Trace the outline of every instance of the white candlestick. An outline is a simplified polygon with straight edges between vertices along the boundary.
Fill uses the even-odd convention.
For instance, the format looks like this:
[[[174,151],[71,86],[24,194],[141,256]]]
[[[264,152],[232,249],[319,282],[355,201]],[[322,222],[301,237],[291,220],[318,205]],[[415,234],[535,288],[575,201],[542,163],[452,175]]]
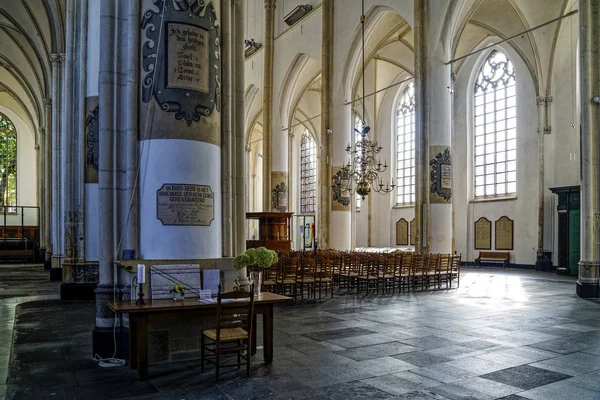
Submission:
[[[145,283],[145,265],[142,264],[138,264],[137,269],[137,276],[138,284],[141,284]]]

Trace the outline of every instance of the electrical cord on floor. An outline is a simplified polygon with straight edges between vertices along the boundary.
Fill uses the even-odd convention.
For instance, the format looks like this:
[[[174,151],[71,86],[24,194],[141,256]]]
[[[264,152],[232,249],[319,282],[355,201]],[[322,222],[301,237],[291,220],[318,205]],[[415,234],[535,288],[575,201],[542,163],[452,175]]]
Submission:
[[[116,358],[117,345],[116,340],[116,331],[117,319],[115,316],[113,327],[113,336],[114,352],[112,357],[108,358],[101,358],[98,354],[94,354],[92,359],[97,362],[100,367],[107,368],[121,367],[126,364],[126,360],[122,359]]]

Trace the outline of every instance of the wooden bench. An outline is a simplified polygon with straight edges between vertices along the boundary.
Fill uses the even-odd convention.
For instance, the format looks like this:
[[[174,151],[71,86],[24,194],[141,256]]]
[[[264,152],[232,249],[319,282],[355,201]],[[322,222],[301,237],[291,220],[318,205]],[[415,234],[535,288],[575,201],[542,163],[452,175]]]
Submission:
[[[481,266],[481,261],[492,262],[503,262],[503,268],[508,267],[509,263],[510,256],[510,252],[497,252],[479,251],[479,257],[475,259],[475,266]]]

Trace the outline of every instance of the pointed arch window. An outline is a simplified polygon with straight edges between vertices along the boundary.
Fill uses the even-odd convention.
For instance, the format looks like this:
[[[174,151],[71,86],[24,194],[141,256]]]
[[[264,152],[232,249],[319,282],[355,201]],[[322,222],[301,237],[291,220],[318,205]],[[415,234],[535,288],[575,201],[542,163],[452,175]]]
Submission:
[[[354,147],[356,150],[356,145],[362,138],[361,134],[364,124],[363,120],[358,113],[355,113],[354,118]],[[356,210],[360,210],[362,204],[362,200],[360,196],[356,194]],[[360,166],[357,166],[357,170],[359,173],[361,169]]]
[[[475,85],[474,96],[474,152],[475,158],[474,179],[475,197],[500,196],[516,193],[516,141],[517,137],[516,108],[516,79],[513,65],[506,55],[499,51],[492,51],[479,71]]]
[[[8,206],[6,211],[12,213],[16,212],[17,198],[17,132],[11,120],[0,112],[0,192],[1,196],[0,201],[0,206]]]
[[[396,203],[402,205],[406,205],[414,203],[416,199],[415,182],[415,98],[414,81],[411,81],[402,94],[398,103],[396,114],[396,144],[397,148],[396,157],[396,172],[397,176]]]
[[[316,209],[316,143],[309,131],[305,129],[302,135],[301,142],[301,147],[300,164],[301,162],[300,197],[301,202],[300,207],[301,213],[314,213]]]

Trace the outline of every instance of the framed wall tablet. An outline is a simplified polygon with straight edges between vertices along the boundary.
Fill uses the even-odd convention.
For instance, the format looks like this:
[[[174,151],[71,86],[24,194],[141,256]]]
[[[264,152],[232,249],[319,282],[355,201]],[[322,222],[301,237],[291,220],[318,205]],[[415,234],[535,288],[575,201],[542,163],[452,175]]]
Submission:
[[[484,250],[491,250],[492,222],[484,217],[480,217],[474,224],[474,231],[475,249]]]
[[[495,222],[495,250],[514,250],[514,221],[506,216],[503,216],[496,221]]]

